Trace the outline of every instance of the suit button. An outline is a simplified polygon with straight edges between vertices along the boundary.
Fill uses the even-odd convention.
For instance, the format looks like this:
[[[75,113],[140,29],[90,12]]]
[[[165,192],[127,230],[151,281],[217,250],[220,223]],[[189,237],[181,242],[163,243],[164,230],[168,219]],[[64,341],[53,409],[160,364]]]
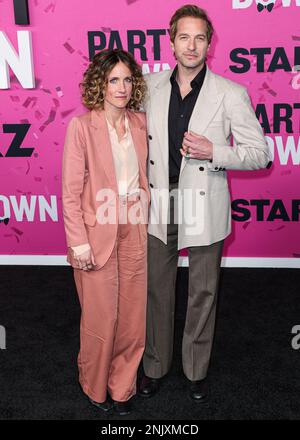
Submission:
[[[220,167],[217,167],[213,168],[217,171],[219,168]]]
[[[199,167],[199,169],[200,171],[204,171],[204,167],[200,166],[202,167]]]
[[[150,135],[148,135],[148,137],[151,141],[152,140],[152,136]]]
[[[150,183],[150,187],[153,188],[154,187],[152,183]]]
[[[205,191],[200,191],[200,195],[204,196],[205,195]]]
[[[213,161],[214,160],[210,159],[209,162],[212,163]]]
[[[150,164],[154,165],[154,161],[152,160],[150,160]]]

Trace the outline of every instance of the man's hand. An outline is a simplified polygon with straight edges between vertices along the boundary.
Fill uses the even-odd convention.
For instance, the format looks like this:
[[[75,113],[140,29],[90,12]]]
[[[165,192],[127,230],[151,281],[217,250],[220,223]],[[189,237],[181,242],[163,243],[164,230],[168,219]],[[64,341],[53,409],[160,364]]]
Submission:
[[[185,132],[184,135],[182,147],[180,150],[181,154],[187,158],[197,159],[202,160],[209,160],[213,159],[213,144],[204,136],[196,134],[192,132]]]
[[[95,259],[91,250],[90,248],[89,250],[88,250],[84,252],[79,255],[74,254],[74,257],[78,263],[79,269],[81,269],[87,271],[91,270],[96,264],[95,261]]]

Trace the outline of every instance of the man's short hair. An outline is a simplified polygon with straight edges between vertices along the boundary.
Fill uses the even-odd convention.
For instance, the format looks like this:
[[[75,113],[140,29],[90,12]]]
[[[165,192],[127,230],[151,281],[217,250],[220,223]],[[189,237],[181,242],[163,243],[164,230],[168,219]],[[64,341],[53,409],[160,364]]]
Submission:
[[[175,12],[171,18],[169,25],[170,25],[170,41],[174,42],[177,31],[177,24],[179,20],[184,17],[192,17],[201,19],[205,21],[207,25],[207,35],[208,43],[212,42],[211,41],[212,37],[214,31],[212,23],[207,14],[205,10],[198,7],[199,6],[193,5],[188,4],[183,6],[177,10]]]

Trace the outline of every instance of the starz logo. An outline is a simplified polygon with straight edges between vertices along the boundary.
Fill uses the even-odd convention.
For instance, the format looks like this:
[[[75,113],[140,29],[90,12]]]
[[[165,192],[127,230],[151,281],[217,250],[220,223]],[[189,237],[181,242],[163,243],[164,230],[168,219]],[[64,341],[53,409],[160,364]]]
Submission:
[[[272,11],[274,6],[276,2],[276,0],[265,0],[267,1],[261,0],[256,0],[257,8],[258,11],[261,12],[265,9],[269,12],[271,12]]]
[[[300,0],[232,0],[232,8],[235,9],[246,9],[252,6],[252,5],[256,6],[258,12],[262,12],[265,10],[269,12],[272,12],[276,3],[276,7],[278,7],[282,6],[283,8],[294,7],[299,7],[300,5]]]

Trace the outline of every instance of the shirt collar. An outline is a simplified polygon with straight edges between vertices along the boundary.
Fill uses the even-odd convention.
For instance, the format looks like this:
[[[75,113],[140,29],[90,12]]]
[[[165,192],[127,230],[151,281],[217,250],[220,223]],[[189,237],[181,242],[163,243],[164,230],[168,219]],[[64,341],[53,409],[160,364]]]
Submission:
[[[110,123],[108,119],[106,117],[107,126],[110,133],[115,133],[116,135],[116,131],[115,129]],[[125,115],[125,126],[126,132],[124,136],[124,137],[127,136],[129,129],[129,124],[128,119],[126,113]]]
[[[193,79],[190,84],[192,88],[197,87],[201,87],[204,81],[205,76],[207,69],[207,67],[205,63],[204,66],[198,74]],[[171,76],[170,79],[172,86],[173,86],[176,80],[176,79],[178,68],[177,64],[173,71]]]

